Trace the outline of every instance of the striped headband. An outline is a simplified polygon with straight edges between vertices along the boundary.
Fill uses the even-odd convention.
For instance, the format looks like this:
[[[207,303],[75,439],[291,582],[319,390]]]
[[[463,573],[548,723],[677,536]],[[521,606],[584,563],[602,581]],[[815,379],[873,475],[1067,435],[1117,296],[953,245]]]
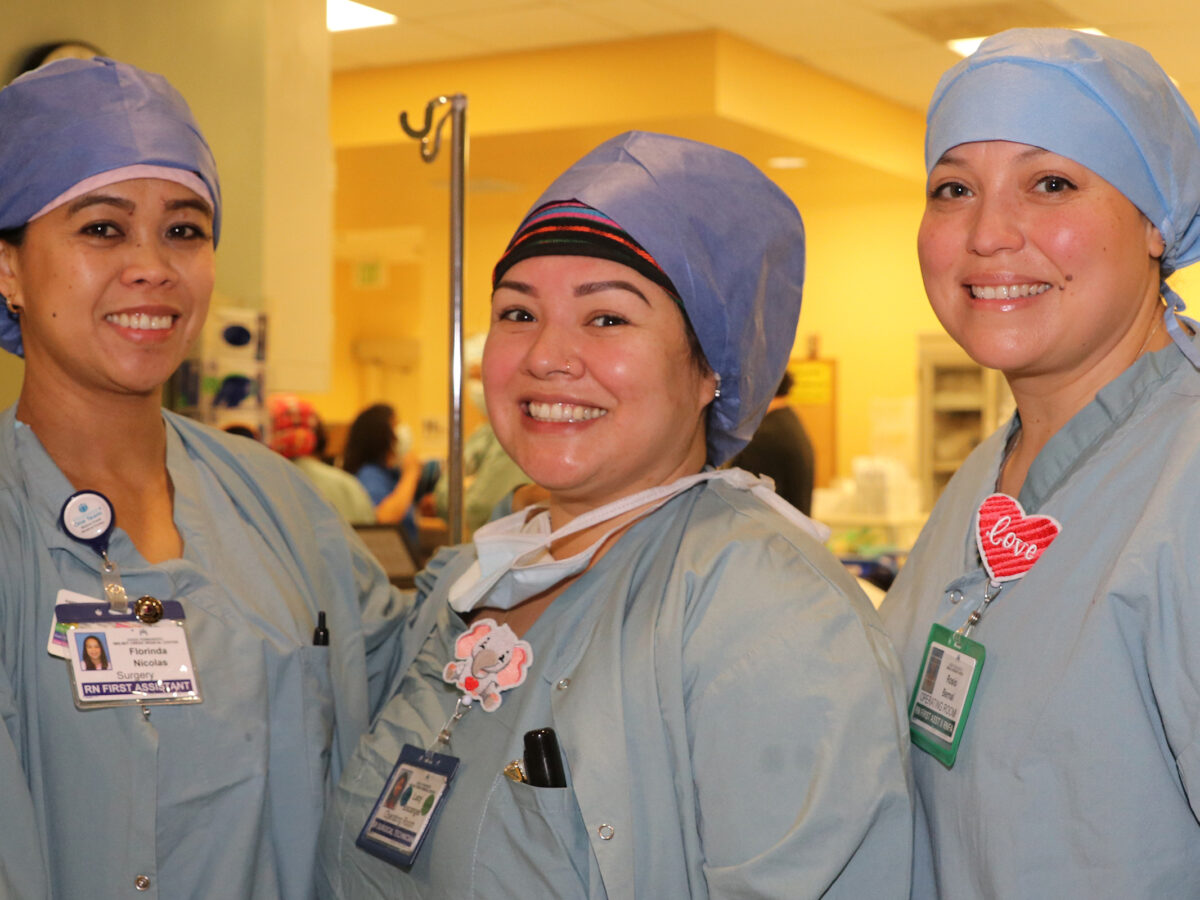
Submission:
[[[595,209],[577,201],[552,201],[537,208],[524,220],[496,265],[493,274],[493,290],[511,266],[525,259],[541,256],[580,256],[607,259],[627,266],[661,287],[682,307],[678,291],[652,255],[614,221]]]

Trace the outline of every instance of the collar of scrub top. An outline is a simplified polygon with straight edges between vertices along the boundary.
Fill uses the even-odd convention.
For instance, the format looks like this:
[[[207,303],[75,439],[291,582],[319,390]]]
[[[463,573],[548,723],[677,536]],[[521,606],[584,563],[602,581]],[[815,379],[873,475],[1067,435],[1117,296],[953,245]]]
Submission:
[[[1145,50],[1120,40],[1062,29],[1012,29],[987,38],[974,53],[943,74],[928,109],[925,157],[927,173],[948,149],[969,141],[1006,140],[1040,147],[1078,162],[1105,179],[1131,201],[1159,230],[1165,242],[1160,292],[1166,303],[1164,322],[1175,343],[1194,366],[1200,369],[1200,353],[1180,326],[1181,317],[1197,333],[1200,324],[1180,315],[1186,306],[1165,280],[1171,273],[1200,259],[1200,128],[1195,115],[1165,72]]]
[[[221,194],[214,157],[183,97],[161,76],[99,56],[91,60],[63,59],[23,74],[0,92],[0,230],[22,227],[75,185],[108,171],[140,165],[183,170],[201,180],[213,202],[213,237],[215,246],[221,233]],[[0,314],[0,347],[23,356],[19,320]]]
[[[645,248],[673,283],[707,360],[720,380],[720,393],[709,406],[707,428],[707,460],[715,466],[726,462],[751,439],[778,385],[793,347],[800,308],[805,262],[804,230],[799,212],[789,198],[746,158],[710,145],[665,135],[633,131],[614,137],[591,151],[555,180],[531,208],[530,215],[553,201],[577,201],[603,213]]]

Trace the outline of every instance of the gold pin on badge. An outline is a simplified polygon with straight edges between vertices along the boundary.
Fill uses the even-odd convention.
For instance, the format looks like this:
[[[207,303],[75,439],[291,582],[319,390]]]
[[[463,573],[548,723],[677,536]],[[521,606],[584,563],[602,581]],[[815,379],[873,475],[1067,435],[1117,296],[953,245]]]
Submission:
[[[144,595],[137,600],[134,607],[135,614],[144,624],[154,624],[162,619],[164,611],[162,602],[155,597],[148,595]]]

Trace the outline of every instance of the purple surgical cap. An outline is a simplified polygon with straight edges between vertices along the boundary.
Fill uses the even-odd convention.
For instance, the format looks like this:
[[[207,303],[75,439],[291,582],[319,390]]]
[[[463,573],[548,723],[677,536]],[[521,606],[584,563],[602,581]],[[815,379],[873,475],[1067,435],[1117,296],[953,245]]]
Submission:
[[[221,199],[215,160],[184,99],[162,76],[100,57],[89,60],[66,59],[54,62],[20,76],[0,92],[0,231],[24,226],[44,206],[84,179],[112,170],[135,165],[154,165],[194,172],[207,186],[214,202],[213,243],[220,237]],[[22,356],[19,322],[0,313],[0,346]]]
[[[1200,127],[1191,109],[1164,71],[1145,50],[1121,40],[1063,29],[1012,29],[990,37],[971,55],[946,72],[937,86],[928,111],[925,158],[928,173],[947,150],[967,142],[1005,140],[1036,146],[1070,159],[1095,172],[1129,199],[1159,230],[1165,242],[1162,269],[1163,277],[1200,259]],[[1200,358],[1179,328],[1174,314],[1184,308],[1181,300],[1164,282],[1161,289],[1168,305],[1167,322],[1175,340],[1194,363],[1200,365]]]
[[[805,258],[804,231],[800,215],[791,200],[757,168],[738,154],[677,137],[635,131],[616,136],[595,148],[554,181],[532,207],[531,212],[551,201],[577,200],[607,215],[649,252],[673,282],[710,366],[720,377],[720,396],[710,405],[707,428],[707,458],[715,466],[728,460],[751,439],[773,396],[792,350],[800,310]]]

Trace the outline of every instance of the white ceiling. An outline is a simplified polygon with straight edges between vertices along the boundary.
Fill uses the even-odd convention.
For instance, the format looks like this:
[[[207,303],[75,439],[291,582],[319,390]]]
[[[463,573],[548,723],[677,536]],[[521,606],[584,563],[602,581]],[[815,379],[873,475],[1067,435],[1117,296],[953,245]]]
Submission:
[[[422,0],[366,0],[400,17],[395,26],[332,35],[334,70],[367,68],[710,29],[726,31],[902,104],[922,111],[940,74],[957,59],[941,42],[948,37],[976,35],[1022,25],[1090,26],[1147,48],[1180,86],[1194,108],[1200,109],[1200,0],[1013,0],[1007,3],[972,0]]]

